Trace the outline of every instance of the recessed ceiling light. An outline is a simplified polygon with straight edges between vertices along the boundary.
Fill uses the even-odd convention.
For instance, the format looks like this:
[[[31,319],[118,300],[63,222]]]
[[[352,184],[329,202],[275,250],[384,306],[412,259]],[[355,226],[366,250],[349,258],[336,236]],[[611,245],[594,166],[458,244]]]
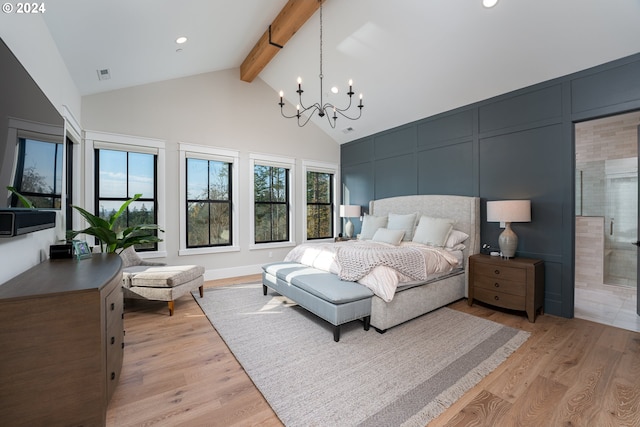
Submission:
[[[175,42],[179,44],[182,44],[186,42],[187,41],[187,37],[181,36],[182,37],[178,37]]]
[[[498,0],[483,0],[483,6],[487,8],[491,8],[495,6],[497,4]]]

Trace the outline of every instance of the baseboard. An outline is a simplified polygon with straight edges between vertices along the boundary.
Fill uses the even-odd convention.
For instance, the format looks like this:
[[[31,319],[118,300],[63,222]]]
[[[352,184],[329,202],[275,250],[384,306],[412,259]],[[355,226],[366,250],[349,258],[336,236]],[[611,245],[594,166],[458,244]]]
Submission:
[[[206,270],[204,276],[205,281],[208,280],[213,280],[230,278],[235,277],[259,274],[263,273],[262,272],[261,264],[257,265],[252,265],[235,267]]]

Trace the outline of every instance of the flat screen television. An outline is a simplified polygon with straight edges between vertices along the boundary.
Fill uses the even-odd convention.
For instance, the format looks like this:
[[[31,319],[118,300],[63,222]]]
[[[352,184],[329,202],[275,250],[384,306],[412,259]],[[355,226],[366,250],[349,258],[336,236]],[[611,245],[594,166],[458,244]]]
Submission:
[[[59,112],[52,104],[2,39],[0,40],[0,209],[23,206],[11,192],[7,190],[7,186],[15,187],[28,198],[39,208],[60,209],[62,205],[61,196],[63,171],[64,143],[64,121]]]

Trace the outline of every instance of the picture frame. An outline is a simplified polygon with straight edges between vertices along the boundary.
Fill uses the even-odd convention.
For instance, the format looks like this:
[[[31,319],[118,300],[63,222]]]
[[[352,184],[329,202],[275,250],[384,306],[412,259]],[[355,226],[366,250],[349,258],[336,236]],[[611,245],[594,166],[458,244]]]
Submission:
[[[92,255],[91,251],[86,241],[74,240],[73,243],[74,253],[76,257],[78,260],[83,259],[90,258]]]

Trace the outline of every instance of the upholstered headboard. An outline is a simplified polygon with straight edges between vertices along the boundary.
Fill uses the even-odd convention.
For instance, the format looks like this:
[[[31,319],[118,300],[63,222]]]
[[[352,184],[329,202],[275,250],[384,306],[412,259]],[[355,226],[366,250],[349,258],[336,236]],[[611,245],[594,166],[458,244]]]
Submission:
[[[383,216],[392,213],[403,214],[418,213],[418,217],[424,215],[439,218],[448,218],[455,221],[454,229],[465,232],[470,236],[464,243],[467,248],[463,251],[465,262],[465,271],[468,285],[468,256],[480,252],[480,198],[476,197],[448,195],[410,195],[374,200],[369,202],[369,211],[370,215]]]

